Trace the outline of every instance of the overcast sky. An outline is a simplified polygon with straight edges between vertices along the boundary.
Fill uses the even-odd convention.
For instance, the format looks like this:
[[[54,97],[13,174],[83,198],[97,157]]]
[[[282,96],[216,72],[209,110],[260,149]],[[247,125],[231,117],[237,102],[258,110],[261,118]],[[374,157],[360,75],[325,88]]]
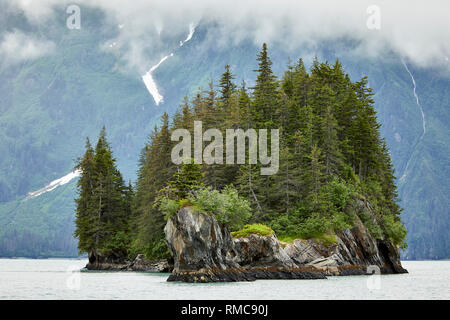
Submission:
[[[358,40],[360,44],[355,50],[367,55],[378,55],[387,50],[393,51],[411,62],[421,66],[439,65],[449,69],[450,45],[450,0],[410,1],[403,0],[387,1],[345,0],[341,1],[325,0],[304,1],[270,0],[231,0],[225,1],[203,0],[188,1],[174,0],[79,0],[66,3],[99,7],[106,12],[109,24],[124,25],[117,40],[122,44],[126,44],[129,51],[127,57],[131,64],[141,65],[149,37],[156,38],[161,30],[178,35],[187,33],[189,24],[194,23],[215,22],[217,27],[213,30],[217,44],[222,46],[247,40],[257,43],[281,44],[290,48],[309,48],[313,50],[315,46],[325,40],[343,37]],[[53,44],[44,39],[20,32],[6,33],[0,30],[0,55],[7,56],[12,52],[18,52],[21,46],[27,48],[23,55],[15,58],[35,57],[53,52]],[[66,0],[6,0],[17,10],[23,10],[32,24],[45,23],[46,19],[56,14],[55,4],[61,5]]]

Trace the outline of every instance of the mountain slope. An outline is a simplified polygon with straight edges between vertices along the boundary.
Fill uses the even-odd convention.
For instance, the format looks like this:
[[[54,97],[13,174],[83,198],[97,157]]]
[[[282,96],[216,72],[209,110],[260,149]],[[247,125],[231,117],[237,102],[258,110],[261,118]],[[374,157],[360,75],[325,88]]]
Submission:
[[[35,32],[49,33],[58,45],[54,54],[8,67],[3,67],[0,74],[0,151],[3,156],[0,160],[0,217],[5,223],[0,224],[0,255],[75,255],[73,240],[66,240],[73,229],[73,202],[75,181],[30,200],[24,200],[29,192],[35,191],[72,171],[75,158],[81,155],[85,136],[95,139],[101,126],[105,125],[120,169],[126,178],[134,180],[137,160],[142,146],[163,112],[172,113],[181,102],[184,95],[191,95],[200,87],[207,89],[210,78],[223,72],[221,65],[230,64],[238,83],[244,78],[251,87],[255,77],[240,70],[253,70],[258,47],[247,42],[222,48],[212,44],[206,26],[198,26],[190,41],[179,48],[179,39],[170,39],[166,47],[159,48],[159,53],[149,57],[149,66],[156,64],[161,58],[173,52],[173,55],[152,72],[152,76],[164,101],[157,106],[138,72],[131,72],[125,68],[120,50],[104,49],[104,44],[114,36],[114,31],[102,28],[102,15],[93,11],[84,18],[84,27],[78,31],[71,31],[57,24]],[[338,46],[332,43],[316,50],[319,58],[334,61],[338,56],[354,80],[368,74],[370,85],[376,93],[375,98],[382,133],[390,148],[398,179],[405,174],[404,179],[398,181],[401,203],[405,210],[402,216],[407,226],[409,248],[403,253],[406,258],[450,258],[448,235],[449,224],[450,168],[448,156],[450,150],[449,135],[449,79],[431,70],[418,69],[407,62],[409,73],[399,57],[391,56],[373,59],[352,56],[333,48]],[[307,65],[312,61],[312,52],[293,51],[287,52],[282,48],[269,46],[276,74],[286,67],[289,57],[296,59],[303,56]],[[31,230],[34,238],[29,250],[11,244],[11,234],[18,233],[14,240],[28,233],[23,230]],[[427,121],[427,131],[423,136],[423,118],[414,95],[411,73],[416,83],[416,92]],[[21,17],[11,20],[9,28],[20,25]],[[72,243],[55,249],[54,242]]]

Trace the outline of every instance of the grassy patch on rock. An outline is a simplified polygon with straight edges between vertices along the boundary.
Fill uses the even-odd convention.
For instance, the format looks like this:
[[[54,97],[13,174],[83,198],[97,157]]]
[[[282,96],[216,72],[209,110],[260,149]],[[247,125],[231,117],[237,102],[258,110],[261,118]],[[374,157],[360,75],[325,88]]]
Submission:
[[[247,223],[241,230],[237,231],[231,233],[234,238],[245,237],[250,235],[251,234],[257,234],[263,236],[270,236],[274,234],[274,231],[269,227],[265,225],[261,224],[254,224],[248,225]]]
[[[329,245],[337,244],[337,238],[335,234],[328,233],[325,233],[321,234],[317,234],[311,237],[307,237],[300,235],[295,235],[279,236],[278,238],[280,242],[285,243],[292,243],[294,240],[299,239],[307,240],[308,239],[313,239],[317,242],[327,247],[331,246]]]

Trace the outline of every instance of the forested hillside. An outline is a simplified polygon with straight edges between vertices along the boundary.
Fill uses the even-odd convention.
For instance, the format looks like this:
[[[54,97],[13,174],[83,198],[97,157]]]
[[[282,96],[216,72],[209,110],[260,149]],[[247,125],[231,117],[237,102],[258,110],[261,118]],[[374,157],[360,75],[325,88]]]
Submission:
[[[352,226],[359,213],[355,208],[358,200],[371,206],[371,216],[359,216],[376,239],[386,238],[398,245],[404,246],[406,231],[401,221],[394,176],[389,152],[379,132],[372,91],[367,85],[367,77],[353,83],[338,60],[333,63],[314,61],[308,73],[302,60],[288,66],[281,80],[274,75],[265,43],[257,58],[256,82],[253,87],[247,89],[245,82],[238,86],[227,64],[216,89],[212,83],[209,90],[198,92],[190,101],[187,97],[170,122],[168,114],[163,115],[162,124],[151,133],[149,141],[142,150],[133,208],[111,203],[116,200],[126,204],[131,195],[129,187],[126,192],[120,176],[110,178],[103,172],[105,135],[102,130],[95,152],[88,143],[84,157],[79,162],[83,173],[79,183],[79,197],[77,201],[77,233],[80,251],[97,252],[119,256],[125,252],[131,256],[143,251],[150,259],[166,257],[163,229],[165,218],[184,205],[193,205],[202,210],[219,211],[224,222],[229,223],[232,231],[237,231],[246,223],[268,224],[282,239],[318,237],[332,241],[335,232]],[[193,134],[194,120],[201,120],[205,129],[216,128],[223,132],[227,129],[280,129],[280,168],[275,175],[260,175],[261,164],[252,164],[247,160],[245,164],[186,164],[179,167],[171,162],[171,151],[174,145],[170,134],[177,128],[187,129]],[[108,172],[113,174],[118,171],[112,166]],[[113,184],[108,190],[108,181]]]
[[[131,70],[125,65],[126,53],[122,43],[112,46],[121,31],[117,24],[108,23],[103,11],[82,5],[83,27],[79,30],[68,30],[65,24],[65,7],[58,8],[55,15],[42,23],[31,25],[23,13],[11,12],[5,2],[0,0],[0,24],[2,35],[18,31],[33,37],[54,41],[56,50],[47,55],[10,65],[3,60],[0,67],[0,217],[0,256],[76,256],[76,241],[72,236],[74,229],[75,181],[35,198],[26,198],[28,194],[73,171],[74,161],[83,151],[84,141],[80,136],[94,139],[102,125],[106,126],[110,143],[125,181],[136,180],[137,163],[136,159],[151,130],[165,111],[172,117],[185,94],[193,99],[199,87],[208,92],[208,83],[212,80],[216,90],[224,65],[228,63],[239,88],[243,79],[250,93],[257,75],[251,70],[258,68],[253,55],[259,48],[251,41],[231,42],[218,46],[214,41],[217,31],[205,22],[197,26],[192,39],[180,48],[179,41],[183,41],[189,32],[189,24],[181,34],[169,36],[163,29],[158,42],[147,42],[151,48],[145,55],[140,70]],[[353,83],[368,75],[368,87],[373,88],[374,98],[381,134],[386,140],[395,169],[403,220],[408,230],[407,241],[409,245],[402,257],[409,259],[441,259],[449,257],[450,199],[449,131],[449,78],[440,70],[420,67],[390,52],[376,57],[353,53],[354,42],[322,42],[318,47],[310,48],[270,45],[273,70],[280,80],[290,58],[303,57],[305,66],[309,70],[315,53],[321,61],[334,62],[338,57]],[[152,74],[165,101],[157,106],[142,81],[141,76],[170,52],[174,53]],[[426,133],[423,135],[423,118],[417,105],[412,77],[415,81],[417,95],[426,118]],[[33,238],[33,246],[26,247],[27,239]]]

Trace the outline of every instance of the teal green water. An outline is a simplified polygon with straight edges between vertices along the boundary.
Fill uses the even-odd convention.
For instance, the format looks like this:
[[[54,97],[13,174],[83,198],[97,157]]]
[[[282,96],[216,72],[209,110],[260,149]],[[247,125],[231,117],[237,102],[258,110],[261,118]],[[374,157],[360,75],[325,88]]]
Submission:
[[[65,259],[48,259],[42,260],[20,259],[0,259],[0,299],[450,299],[450,261],[404,261],[403,264],[410,274],[371,276],[332,277],[325,280],[262,280],[251,282],[204,284],[191,284],[166,282],[168,274],[159,274],[128,272],[77,272],[86,265],[87,260]]]

